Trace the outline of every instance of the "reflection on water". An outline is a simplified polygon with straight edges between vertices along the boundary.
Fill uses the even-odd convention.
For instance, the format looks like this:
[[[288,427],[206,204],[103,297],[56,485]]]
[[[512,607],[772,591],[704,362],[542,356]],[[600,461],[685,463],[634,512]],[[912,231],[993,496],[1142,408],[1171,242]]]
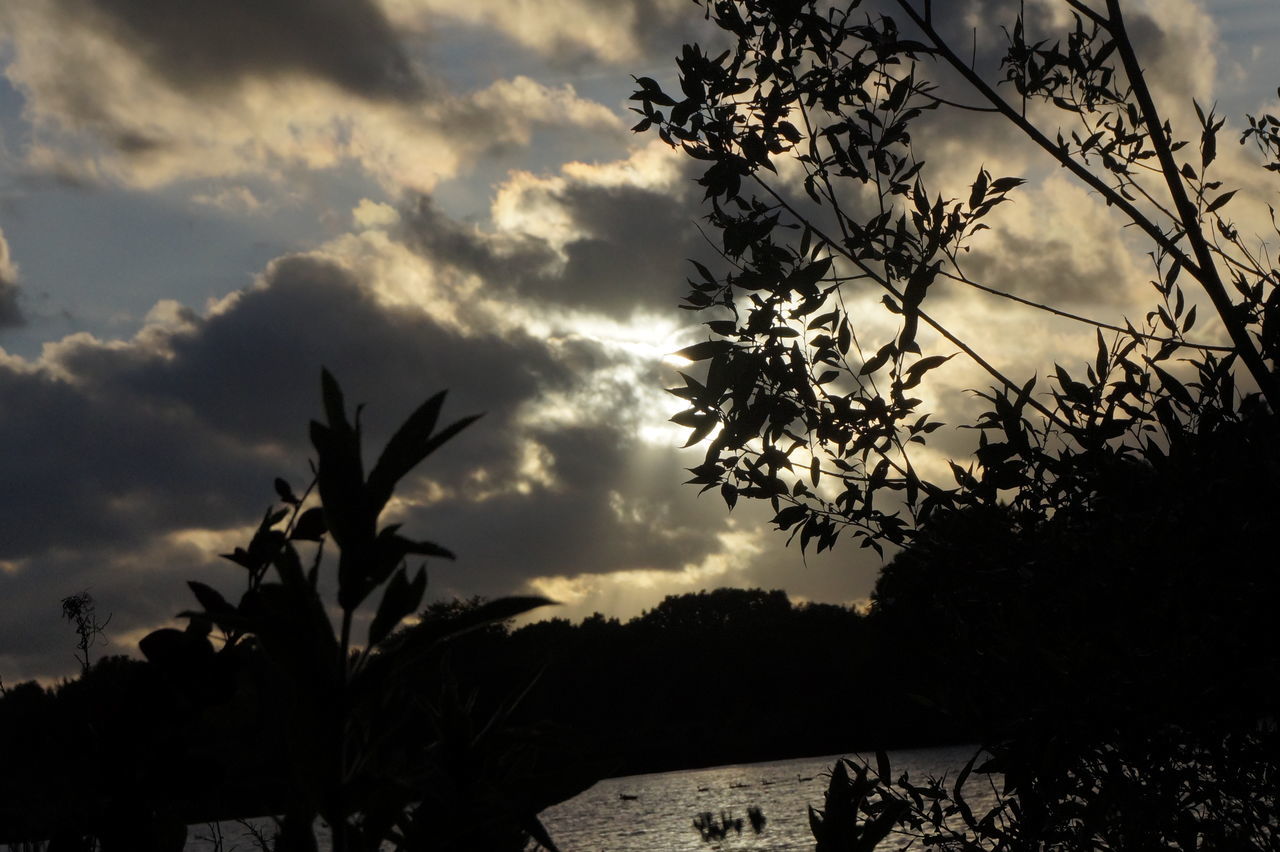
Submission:
[[[822,807],[827,776],[839,755],[624,777],[602,781],[575,798],[542,812],[542,820],[563,852],[704,852],[708,850],[813,850],[814,844],[809,828],[807,805]],[[895,777],[904,772],[921,781],[926,775],[956,775],[973,753],[971,746],[892,751],[890,757]],[[722,842],[704,843],[692,821],[706,811],[718,820],[722,812],[744,822],[741,834],[731,832]],[[749,825],[748,808],[760,807],[767,821],[761,834],[756,836]],[[994,801],[979,794],[976,784],[969,801],[977,813],[983,813]],[[890,850],[906,844],[889,837],[880,848]]]
[[[542,812],[542,820],[563,852],[684,852],[813,850],[814,842],[808,825],[808,806],[822,807],[828,772],[840,755],[623,777],[601,781],[575,798]],[[973,754],[971,745],[889,752],[894,778],[906,771],[917,782],[930,775],[954,777]],[[718,824],[722,816],[743,822],[741,834],[731,831],[723,841],[703,842],[693,820],[708,812]],[[249,852],[258,848],[241,826],[223,824],[221,852]],[[212,827],[192,826],[186,848],[195,852],[213,852]],[[982,814],[995,803],[975,782],[965,795],[976,814]],[[751,830],[749,808],[760,808],[766,821],[759,836]],[[888,837],[879,848],[886,851],[904,848],[908,839]],[[329,850],[327,835],[321,831],[320,852]],[[270,838],[271,827],[268,821],[260,826]],[[874,765],[874,755],[865,757]]]

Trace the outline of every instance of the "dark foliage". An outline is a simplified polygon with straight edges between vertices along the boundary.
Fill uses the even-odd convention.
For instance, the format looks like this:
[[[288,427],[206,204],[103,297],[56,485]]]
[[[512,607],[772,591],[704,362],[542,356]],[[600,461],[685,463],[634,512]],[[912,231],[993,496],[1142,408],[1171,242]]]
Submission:
[[[882,15],[813,0],[706,0],[705,15],[729,37],[723,53],[688,45],[678,60],[679,94],[641,77],[634,95],[641,124],[706,165],[700,180],[725,263],[717,273],[698,263],[684,307],[706,313],[710,338],[678,353],[706,368],[671,391],[689,404],[675,419],[708,449],[691,482],[720,492],[730,509],[741,496],[770,501],[776,526],[822,551],[847,533],[865,547],[906,546],[881,579],[871,631],[893,645],[880,687],[892,694],[909,688],[982,736],[988,760],[968,766],[952,787],[893,778],[887,765],[838,769],[815,833],[823,849],[866,849],[892,830],[953,849],[1275,848],[1277,657],[1269,631],[1279,604],[1273,524],[1277,516],[1280,290],[1269,244],[1243,235],[1227,211],[1237,191],[1214,176],[1222,118],[1198,104],[1191,138],[1181,138],[1157,107],[1118,0],[1062,0],[1072,25],[1063,31],[1042,5],[987,23],[1008,42],[998,67],[982,67],[950,4],[893,0]],[[1141,321],[1093,319],[1026,299],[970,277],[965,256],[992,210],[1014,198],[1024,180],[979,170],[965,198],[934,191],[913,128],[969,111],[987,112],[1108,205],[1151,246],[1153,304]],[[949,326],[934,292],[944,282],[1083,324],[1097,353],[1085,363],[1014,381]],[[950,480],[924,476],[926,448],[940,427],[915,390],[957,354],[987,373],[992,385],[974,392],[987,409],[961,428],[976,430],[974,457],[950,460]],[[966,780],[998,773],[1004,794],[992,812],[974,816],[962,798]],[[1262,115],[1245,132],[1275,171],[1276,119]],[[870,323],[844,297],[882,291],[882,323]],[[1217,325],[1196,341],[1197,309]]]
[[[938,710],[883,692],[870,704],[864,693],[886,651],[862,615],[843,607],[821,604],[792,605],[781,591],[721,589],[670,597],[627,623],[597,615],[575,625],[562,619],[535,622],[515,630],[492,618],[493,604],[478,599],[429,605],[418,623],[388,637],[389,647],[418,645],[420,635],[451,634],[405,667],[402,688],[387,700],[413,709],[415,723],[393,730],[397,752],[432,756],[422,767],[418,828],[431,834],[413,841],[433,849],[477,843],[476,826],[502,831],[502,812],[535,813],[599,777],[954,739],[959,734]],[[255,644],[237,643],[235,653],[196,651],[205,660],[199,666],[183,656],[204,643],[180,632],[147,663],[118,657],[102,660],[83,677],[49,693],[33,684],[15,685],[0,702],[0,748],[11,771],[0,777],[0,837],[18,837],[57,821],[105,833],[102,813],[131,814],[120,830],[137,833],[138,813],[171,814],[173,824],[288,810],[293,792],[297,709],[284,716],[274,697],[275,664]],[[126,779],[104,794],[93,769],[104,765]],[[490,850],[517,844],[521,829],[508,823],[512,837],[484,839]],[[174,774],[184,766],[199,766],[200,772]]]
[[[205,583],[189,583],[201,609],[182,613],[189,627],[154,631],[139,643],[147,664],[107,659],[50,697],[38,689],[14,688],[1,703],[5,786],[0,802],[0,840],[49,838],[77,849],[83,838],[96,837],[104,851],[181,849],[187,823],[268,814],[281,815],[276,852],[316,849],[313,826],[319,816],[330,829],[334,852],[380,849],[384,843],[403,850],[523,849],[530,838],[554,850],[536,814],[593,783],[580,767],[555,763],[535,736],[507,726],[505,712],[479,718],[448,681],[421,682],[413,667],[453,637],[550,602],[540,598],[508,598],[484,603],[452,619],[426,619],[411,635],[392,631],[419,606],[427,584],[424,567],[410,575],[409,556],[453,557],[435,543],[405,537],[395,524],[379,527],[380,517],[398,481],[471,422],[473,417],[436,429],[444,393],[424,402],[397,431],[366,475],[361,454],[360,414],[350,421],[339,385],[327,371],[321,376],[326,420],[310,424],[316,453],[315,480],[299,497],[283,479],[274,484],[279,502],[266,511],[251,542],[225,557],[244,571],[245,589],[235,604]],[[336,561],[338,626],[334,625],[318,591],[319,571]],[[82,638],[94,636],[92,605],[74,599],[68,617],[83,621]],[[362,605],[373,597],[366,642],[353,642],[352,632]],[[325,545],[338,549],[336,559],[324,560]],[[312,550],[305,566],[300,547]]]
[[[887,695],[873,704],[861,701],[876,651],[864,617],[844,607],[816,604],[792,606],[782,591],[721,589],[669,597],[656,607],[626,623],[596,615],[576,625],[560,618],[536,622],[510,632],[495,628],[463,636],[432,662],[476,698],[477,707],[497,707],[504,697],[527,686],[532,672],[539,673],[536,687],[526,695],[512,718],[558,730],[569,753],[591,755],[604,774],[615,775],[830,753],[858,746],[937,742],[957,734],[936,724],[940,715],[918,705],[900,713],[908,703]],[[432,669],[424,677],[439,677]]]

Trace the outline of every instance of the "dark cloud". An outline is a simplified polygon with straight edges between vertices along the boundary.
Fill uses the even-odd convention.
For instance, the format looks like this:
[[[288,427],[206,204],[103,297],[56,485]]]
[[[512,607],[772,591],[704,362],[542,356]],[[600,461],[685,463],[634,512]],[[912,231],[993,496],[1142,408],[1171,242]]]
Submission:
[[[22,451],[0,455],[0,508],[6,520],[0,557],[0,647],[10,660],[5,677],[69,671],[56,600],[87,587],[115,616],[112,635],[145,629],[189,605],[184,581],[195,576],[233,591],[234,568],[215,566],[207,552],[172,534],[191,529],[222,530],[253,523],[274,498],[270,480],[281,474],[301,488],[307,478],[306,420],[319,415],[318,372],[323,363],[341,379],[351,404],[365,402],[366,460],[414,406],[438,389],[450,388],[446,419],[484,410],[486,416],[429,461],[423,473],[446,497],[433,503],[420,478],[406,484],[408,494],[429,497],[402,510],[406,532],[440,541],[460,553],[460,562],[434,571],[432,588],[493,595],[518,591],[534,576],[602,572],[634,568],[677,570],[717,550],[723,507],[677,488],[691,460],[671,449],[644,445],[636,435],[638,389],[620,380],[598,384],[594,376],[627,360],[586,338],[555,345],[517,333],[462,335],[439,325],[421,310],[387,308],[345,270],[318,257],[296,256],[273,263],[261,283],[212,316],[170,330],[150,329],[124,345],[72,337],[57,344],[40,372],[0,368],[0,443]],[[528,411],[584,395],[590,403],[530,421]]]
[[[436,592],[498,594],[520,588],[527,579],[540,576],[601,574],[632,569],[678,570],[720,549],[717,536],[725,526],[724,506],[708,500],[698,501],[692,489],[680,489],[678,483],[688,478],[684,468],[689,462],[667,448],[645,447],[624,439],[603,424],[544,432],[538,437],[553,459],[553,470],[561,485],[540,491],[534,499],[518,494],[504,494],[476,507],[454,501],[431,509],[428,530],[445,530],[459,556],[459,564],[438,568],[432,579]]]
[[[0,370],[0,443],[23,450],[0,455],[0,501],[6,520],[6,534],[0,542],[0,560],[19,560],[62,548],[76,549],[113,542],[136,543],[148,535],[188,524],[219,526],[237,518],[235,493],[249,494],[270,470],[262,458],[230,441],[195,418],[192,412],[167,400],[138,398],[104,382],[74,385],[42,375]]]
[[[550,357],[542,343],[519,335],[463,337],[436,324],[420,310],[388,308],[380,304],[346,271],[324,260],[297,255],[272,264],[263,286],[244,292],[231,308],[165,340],[163,347],[108,348],[92,343],[68,346],[58,360],[77,379],[76,398],[92,393],[130,411],[149,405],[191,420],[238,445],[272,455],[271,448],[287,450],[300,461],[307,451],[305,421],[317,413],[319,369],[326,365],[349,389],[351,404],[366,403],[370,441],[381,441],[415,405],[437,390],[450,389],[449,408],[455,416],[486,411],[484,434],[492,436],[477,446],[472,436],[472,452],[497,461],[504,470],[512,463],[503,435],[512,428],[518,404],[545,389],[562,387],[571,379]]]
[[[691,257],[714,267],[718,261],[695,227],[696,212],[685,193],[672,194],[631,186],[600,186],[572,180],[561,190],[544,190],[549,196],[541,201],[556,206],[582,234],[564,245],[565,263],[561,268],[554,250],[543,241],[529,236],[492,238],[444,217],[429,199],[420,199],[407,211],[404,220],[404,239],[424,256],[485,278],[495,287],[506,288],[519,298],[596,311],[624,320],[638,310],[668,315],[687,293]]]
[[[1002,229],[998,233],[998,243],[974,251],[962,261],[964,272],[973,279],[995,289],[1058,308],[1086,311],[1090,309],[1123,307],[1131,304],[1135,293],[1123,276],[1123,266],[1117,264],[1108,275],[1092,252],[1096,247],[1082,247],[1078,241],[1045,235],[1023,236]],[[935,295],[972,299],[980,297],[962,285],[949,283]],[[1124,257],[1123,247],[1116,240],[1115,244],[1101,247],[1114,252],[1114,259],[1119,260]],[[992,299],[992,306],[1008,305]]]
[[[196,94],[229,87],[248,77],[299,74],[322,78],[345,90],[367,98],[412,99],[421,95],[423,88],[388,20],[374,0],[186,0],[178,4],[162,0],[60,0],[68,12],[107,27],[174,87]]]
[[[588,235],[567,245],[568,265],[562,275],[527,281],[526,285],[548,298],[620,315],[638,307],[666,314],[688,293],[689,257],[711,263],[709,247],[700,239],[691,217],[691,208],[685,199],[634,187],[598,187],[586,185],[570,185],[558,199]]]
[[[556,262],[555,252],[543,240],[523,235],[495,239],[450,217],[439,209],[430,196],[420,196],[408,204],[402,212],[402,226],[398,236],[425,258],[477,275],[495,283],[526,277]]]
[[[6,279],[0,274],[0,328],[13,327],[20,327],[26,325],[26,319],[20,304],[20,289],[16,283]]]

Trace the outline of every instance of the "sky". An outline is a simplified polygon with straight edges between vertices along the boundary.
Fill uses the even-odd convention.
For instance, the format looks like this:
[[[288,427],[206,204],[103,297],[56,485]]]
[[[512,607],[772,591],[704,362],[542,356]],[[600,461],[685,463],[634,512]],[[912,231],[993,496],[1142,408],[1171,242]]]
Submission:
[[[87,590],[111,619],[102,653],[135,653],[137,640],[193,604],[184,582],[196,578],[234,595],[244,578],[218,554],[246,543],[282,476],[301,491],[308,478],[307,420],[320,415],[319,371],[325,365],[364,408],[368,458],[419,401],[448,388],[445,418],[485,413],[406,483],[390,510],[408,534],[447,545],[459,558],[428,565],[431,598],[537,592],[562,603],[544,614],[577,619],[596,611],[627,619],[669,595],[726,585],[785,588],[793,599],[865,604],[881,560],[851,545],[806,559],[770,526],[767,506],[725,504],[682,483],[702,455],[668,419],[681,406],[662,389],[677,381],[671,352],[706,337],[697,317],[679,309],[690,258],[716,262],[695,225],[701,211],[696,165],[648,134],[631,133],[632,74],[674,82],[674,59],[684,42],[720,43],[689,0],[277,0],[267,3],[215,0],[7,0],[0,9],[0,675],[8,683],[73,674],[75,636],[59,616],[61,598]],[[1147,272],[1139,249],[1098,202],[1040,163],[995,123],[977,121],[925,130],[942,182],[959,194],[981,166],[1034,178],[973,254],[973,269],[1016,292],[1112,319],[1141,308]],[[1237,133],[1244,112],[1276,107],[1280,14],[1268,0],[1154,1],[1133,6],[1136,37],[1171,116],[1188,116],[1191,95],[1217,106]],[[1091,348],[1093,333],[957,295],[946,303],[955,322],[980,334],[995,360],[1021,376]],[[983,48],[1015,1],[969,0],[946,5],[955,32],[983,23]],[[981,376],[957,365],[928,401],[958,423]],[[1230,144],[1223,170],[1245,182],[1243,154]],[[1259,203],[1276,188],[1250,185]],[[966,437],[940,446],[963,454]]]

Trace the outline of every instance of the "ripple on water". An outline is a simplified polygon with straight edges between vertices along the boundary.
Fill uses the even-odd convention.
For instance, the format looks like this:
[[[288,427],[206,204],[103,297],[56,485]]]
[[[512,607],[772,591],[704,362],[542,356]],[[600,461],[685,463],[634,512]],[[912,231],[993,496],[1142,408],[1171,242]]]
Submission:
[[[828,774],[838,755],[616,778],[602,781],[577,797],[543,812],[542,819],[559,846],[567,852],[707,852],[714,849],[771,852],[813,849],[814,843],[809,829],[808,806],[821,807]],[[904,771],[921,780],[927,775],[956,774],[973,753],[969,746],[897,751],[889,754],[895,776]],[[731,832],[722,842],[705,843],[692,823],[703,812],[742,820],[741,834]],[[767,820],[762,834],[753,834],[748,819],[748,807],[761,807]],[[970,803],[979,814],[991,803],[975,793]],[[887,850],[904,845],[887,841],[881,847]]]

